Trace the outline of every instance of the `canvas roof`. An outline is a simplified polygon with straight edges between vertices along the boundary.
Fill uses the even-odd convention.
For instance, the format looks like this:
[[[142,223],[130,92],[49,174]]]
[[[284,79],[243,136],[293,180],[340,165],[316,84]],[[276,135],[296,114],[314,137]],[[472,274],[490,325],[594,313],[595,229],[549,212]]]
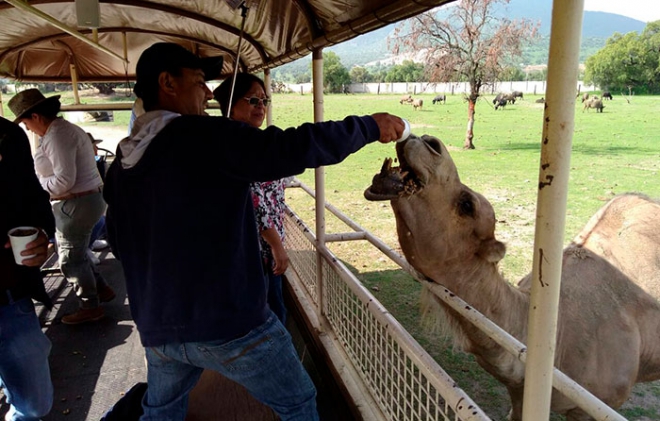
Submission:
[[[17,7],[12,1],[0,3],[0,77],[26,81],[71,82],[70,65],[74,63],[78,82],[120,82],[134,79],[136,62],[142,51],[155,42],[164,41],[176,42],[196,52],[202,57],[224,55],[223,76],[232,74],[242,23],[241,8],[234,9],[227,0],[100,0],[100,27],[96,30],[77,27],[76,2],[59,0],[34,0],[25,4],[38,10],[37,15]],[[452,1],[448,0],[254,0],[247,3],[248,9],[240,51],[239,70],[251,72],[278,66],[310,54],[314,49],[333,45]],[[117,55],[107,54],[46,20],[49,16],[61,24],[83,34],[90,40],[97,34],[99,44]]]

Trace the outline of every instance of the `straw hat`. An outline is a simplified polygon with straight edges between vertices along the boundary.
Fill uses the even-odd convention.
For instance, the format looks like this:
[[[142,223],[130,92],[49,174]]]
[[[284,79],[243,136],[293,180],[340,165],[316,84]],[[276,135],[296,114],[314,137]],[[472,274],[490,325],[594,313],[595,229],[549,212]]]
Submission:
[[[15,95],[8,103],[9,108],[16,117],[14,122],[17,123],[28,114],[37,106],[48,101],[54,101],[59,100],[60,95],[57,95],[46,98],[38,89],[27,89]]]

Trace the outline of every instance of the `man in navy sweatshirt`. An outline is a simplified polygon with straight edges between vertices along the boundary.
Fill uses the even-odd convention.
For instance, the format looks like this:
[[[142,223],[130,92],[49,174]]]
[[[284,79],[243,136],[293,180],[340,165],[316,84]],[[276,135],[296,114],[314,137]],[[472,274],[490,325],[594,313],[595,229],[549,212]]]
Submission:
[[[123,265],[131,311],[147,353],[148,383],[141,421],[184,421],[189,394],[205,368],[214,370],[246,387],[251,394],[270,407],[284,420],[318,421],[314,386],[298,359],[289,334],[266,304],[267,284],[261,262],[258,236],[248,183],[277,179],[301,173],[306,169],[336,163],[376,139],[384,143],[400,138],[405,128],[402,119],[385,113],[361,117],[350,116],[342,121],[311,124],[285,130],[273,127],[262,130],[222,117],[206,116],[205,108],[212,95],[205,82],[218,76],[223,63],[218,58],[200,58],[175,43],[156,43],[143,52],[137,64],[135,93],[143,102],[145,113],[136,120],[129,137],[120,142],[116,158],[107,173],[104,195],[108,206],[107,214],[108,236],[112,249]]]

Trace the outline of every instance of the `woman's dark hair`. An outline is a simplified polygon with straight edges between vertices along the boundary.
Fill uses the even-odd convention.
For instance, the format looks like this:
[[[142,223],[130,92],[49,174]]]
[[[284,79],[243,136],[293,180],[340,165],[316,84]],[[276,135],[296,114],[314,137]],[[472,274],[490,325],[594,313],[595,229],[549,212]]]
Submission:
[[[28,116],[34,113],[41,115],[48,119],[55,119],[60,111],[61,107],[61,103],[58,99],[54,99],[45,101],[29,110]]]
[[[253,74],[243,73],[238,73],[236,76],[236,81],[231,105],[229,104],[229,100],[231,89],[232,77],[227,78],[213,91],[214,99],[219,103],[222,115],[229,117],[229,110],[235,105],[237,101],[245,96],[254,83],[258,83],[266,93],[266,88],[263,80]]]

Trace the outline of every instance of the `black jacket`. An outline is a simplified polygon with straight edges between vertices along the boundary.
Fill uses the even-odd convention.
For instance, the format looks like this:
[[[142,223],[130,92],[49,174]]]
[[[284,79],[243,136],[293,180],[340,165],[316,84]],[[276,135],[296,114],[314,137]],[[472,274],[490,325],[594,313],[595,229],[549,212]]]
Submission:
[[[305,169],[337,163],[381,135],[372,117],[350,117],[343,121],[304,125],[300,128],[283,130],[273,127],[261,130],[220,117],[182,116],[173,120],[154,137],[138,163],[131,168],[122,168],[120,150],[108,171],[104,193],[108,207],[106,218],[110,243],[123,265],[131,310],[144,346],[156,346],[168,343],[222,340],[241,336],[265,322],[269,314],[266,302],[266,282],[259,249],[259,240],[249,186],[250,182],[277,179],[300,173]]]
[[[51,237],[55,232],[55,223],[49,200],[49,194],[43,190],[36,176],[28,139],[24,131],[17,125],[4,118],[0,117],[0,278],[0,291],[12,288],[24,292],[32,298],[42,302],[50,308],[52,305],[44,287],[39,267],[27,267],[14,264],[12,249],[5,249],[4,244],[8,241],[7,231],[17,226],[34,226],[45,230]]]

